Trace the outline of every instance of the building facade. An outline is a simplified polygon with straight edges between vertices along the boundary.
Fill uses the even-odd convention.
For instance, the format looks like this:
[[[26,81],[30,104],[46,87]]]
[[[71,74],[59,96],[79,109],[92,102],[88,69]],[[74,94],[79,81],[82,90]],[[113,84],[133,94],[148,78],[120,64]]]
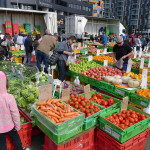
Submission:
[[[139,31],[144,33],[144,32],[148,31],[149,28],[150,30],[150,1],[148,0],[104,0],[104,16],[107,18],[113,18],[122,20],[129,28],[130,33],[131,32],[135,30],[135,31]]]
[[[53,12],[57,12],[58,20],[63,20],[61,24],[58,27],[61,29],[65,27],[64,23],[65,17],[65,16],[72,15],[83,15],[92,16],[92,14],[93,4],[89,3],[85,1],[73,0],[0,0],[0,7],[10,8],[14,8],[17,9],[17,8],[21,9],[34,10],[49,11]]]

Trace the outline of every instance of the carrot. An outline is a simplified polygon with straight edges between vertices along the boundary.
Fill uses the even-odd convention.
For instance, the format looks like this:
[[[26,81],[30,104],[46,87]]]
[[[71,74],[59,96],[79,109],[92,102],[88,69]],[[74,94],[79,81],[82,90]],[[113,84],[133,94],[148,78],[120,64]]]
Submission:
[[[52,105],[53,104],[48,103],[46,104],[51,107],[55,110],[57,109]]]
[[[56,103],[61,101],[61,99],[54,99],[53,102]]]
[[[74,111],[73,108],[70,108],[70,111],[73,112]]]
[[[77,112],[72,112],[68,113],[65,113],[64,116],[67,117],[68,116],[79,115],[79,113]]]
[[[52,117],[55,121],[57,124],[59,121],[56,117]]]
[[[38,110],[40,107],[41,106],[37,106],[36,109]]]
[[[61,118],[61,117],[51,112],[48,112],[48,115],[53,116],[59,119]]]
[[[55,118],[51,118],[51,119],[56,125],[57,122],[53,119]]]
[[[60,109],[58,110],[59,112],[61,117],[63,118],[64,116]]]
[[[38,107],[39,106],[46,105],[46,104],[45,100],[44,102],[37,102]]]
[[[65,117],[58,120],[61,121],[63,122],[68,120],[72,118],[73,117]]]
[[[48,109],[50,110],[56,114],[59,115],[60,113],[56,111],[51,108]]]
[[[58,107],[57,106],[57,110],[59,110],[64,113],[65,112],[62,108]]]

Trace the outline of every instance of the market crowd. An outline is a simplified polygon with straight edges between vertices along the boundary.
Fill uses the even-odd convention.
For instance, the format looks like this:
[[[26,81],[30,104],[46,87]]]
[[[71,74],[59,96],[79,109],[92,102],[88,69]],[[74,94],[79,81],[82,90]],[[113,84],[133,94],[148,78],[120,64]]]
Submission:
[[[51,56],[52,57],[54,58],[56,62],[54,63],[57,63],[60,74],[59,73],[59,78],[62,82],[65,78],[65,72],[68,71],[68,67],[66,63],[68,56],[74,56],[75,54],[72,48],[73,43],[77,41],[75,36],[72,36],[67,39],[64,33],[60,35],[60,34],[55,33],[53,36],[47,28],[44,35],[42,37],[39,33],[35,36],[32,35],[32,33],[26,34],[24,34],[20,32],[18,36],[17,32],[12,38],[7,32],[4,36],[1,32],[0,35],[0,60],[5,59],[7,60],[9,55],[8,54],[9,51],[11,46],[19,45],[20,47],[23,45],[25,50],[25,54],[23,62],[24,65],[32,66],[32,55],[35,55],[36,59],[36,65],[40,72],[41,70],[41,64],[44,64],[45,67],[44,70],[47,74],[48,72],[48,65],[49,67],[48,60]],[[116,42],[116,44],[113,49],[113,52],[114,64],[117,64],[121,58],[122,58],[124,62],[123,66],[123,70],[126,70],[128,61],[128,57],[133,54],[132,49],[136,47],[136,50],[139,51],[141,46],[144,51],[146,47],[150,47],[150,39],[148,36],[135,34],[134,32],[130,35],[125,34],[118,37],[115,35],[107,35],[103,31],[101,35],[91,35],[90,37],[90,41],[95,41],[100,43],[103,44],[104,48],[108,45],[109,42]],[[58,51],[55,54],[54,51]]]

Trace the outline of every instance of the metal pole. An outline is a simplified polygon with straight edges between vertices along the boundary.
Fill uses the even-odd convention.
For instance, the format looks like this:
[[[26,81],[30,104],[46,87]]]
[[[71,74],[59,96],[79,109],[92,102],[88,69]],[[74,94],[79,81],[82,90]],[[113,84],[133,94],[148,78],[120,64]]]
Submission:
[[[17,1],[17,9],[19,9],[18,2],[18,0]]]

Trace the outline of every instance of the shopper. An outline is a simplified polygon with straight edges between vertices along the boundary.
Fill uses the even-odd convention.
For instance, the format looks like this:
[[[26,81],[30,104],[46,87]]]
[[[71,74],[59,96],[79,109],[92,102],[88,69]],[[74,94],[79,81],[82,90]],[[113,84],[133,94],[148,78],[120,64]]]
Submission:
[[[120,35],[119,37],[117,37],[116,41],[117,45],[116,43],[113,49],[113,54],[114,64],[118,63],[116,62],[118,61],[122,58],[124,62],[123,64],[123,68],[120,70],[125,71],[126,71],[127,67],[128,61],[129,56],[133,55],[133,53],[132,49],[129,45],[124,43],[123,39]]]
[[[3,60],[4,60],[5,51],[4,48],[3,49],[0,45],[0,61]]]
[[[19,46],[20,44],[20,48],[22,44],[23,46],[23,37],[21,33],[20,33],[18,37],[17,38],[17,42],[16,42]]]
[[[33,52],[32,41],[32,35],[33,34],[29,33],[27,38],[26,38],[25,42],[24,46],[25,44],[25,54],[26,52],[23,64],[26,65],[27,60],[28,58],[28,63],[29,67],[31,64],[32,50]]]
[[[20,117],[16,102],[16,101],[13,96],[13,95],[7,93],[8,83],[7,78],[6,80],[6,76],[1,70],[0,72],[0,149],[3,150],[7,150],[6,141],[6,135],[10,136],[10,137],[14,143],[17,149],[18,150],[23,150],[21,141],[17,131],[20,130]]]
[[[33,43],[33,45],[35,52],[36,60],[37,58],[37,47],[39,46],[39,42],[38,41],[41,37],[41,35],[39,34],[37,34],[35,39]]]
[[[64,41],[60,43],[57,51],[60,53],[60,56],[57,63],[59,71],[59,80],[61,80],[63,82],[65,79],[66,71],[69,71],[69,67],[67,65],[66,67],[66,62],[68,58],[68,56],[72,56],[75,55],[74,50],[73,52],[71,45],[72,47],[72,44],[76,42],[76,37],[74,36],[70,36],[68,41]]]
[[[103,31],[103,35],[102,42],[104,46],[104,48],[106,48],[108,40],[107,36]]]
[[[41,39],[39,39],[40,44],[39,45],[37,48],[37,66],[40,72],[41,70],[41,66],[42,62],[43,62],[45,66],[44,71],[44,72],[48,73],[48,63],[47,63],[49,55],[51,49],[55,47],[56,43],[56,42],[58,39],[58,34],[55,33],[54,36],[49,36],[50,32],[47,28],[46,33],[48,35],[43,36],[43,38]]]
[[[133,31],[132,33],[129,37],[129,41],[131,46],[132,46],[132,48],[136,46],[135,37],[135,33]]]
[[[136,50],[139,51],[140,51],[140,48],[142,43],[140,39],[140,36],[138,34],[136,38],[135,37],[136,46]]]
[[[146,45],[146,40],[144,34],[141,39],[142,45],[142,51],[143,51]]]
[[[16,44],[18,36],[17,32],[16,31],[13,39],[13,40],[15,44]]]
[[[23,36],[23,44],[25,44],[25,39],[26,41],[27,36],[25,33]]]
[[[99,41],[98,38],[97,33],[95,36],[95,41],[98,42]]]

